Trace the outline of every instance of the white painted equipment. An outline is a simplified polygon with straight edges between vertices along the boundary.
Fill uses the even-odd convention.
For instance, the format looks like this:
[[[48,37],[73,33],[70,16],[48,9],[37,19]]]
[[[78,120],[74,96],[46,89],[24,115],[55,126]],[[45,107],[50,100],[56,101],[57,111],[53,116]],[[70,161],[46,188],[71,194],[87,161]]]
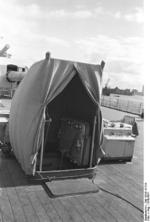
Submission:
[[[121,136],[125,135],[128,136],[132,134],[132,126],[128,124],[120,122],[109,122],[106,124],[104,124],[104,135],[116,135],[120,136],[123,135]]]
[[[131,161],[133,156],[134,148],[135,139],[131,136],[124,136],[108,135],[104,135],[103,147],[102,145],[102,147],[105,153],[105,157],[102,159],[117,160],[122,160]]]
[[[126,123],[120,122],[112,122],[107,120],[103,120],[104,137],[103,141],[102,148],[105,154],[102,158],[104,160],[122,160],[131,161],[133,156],[135,139],[132,135],[132,125]]]

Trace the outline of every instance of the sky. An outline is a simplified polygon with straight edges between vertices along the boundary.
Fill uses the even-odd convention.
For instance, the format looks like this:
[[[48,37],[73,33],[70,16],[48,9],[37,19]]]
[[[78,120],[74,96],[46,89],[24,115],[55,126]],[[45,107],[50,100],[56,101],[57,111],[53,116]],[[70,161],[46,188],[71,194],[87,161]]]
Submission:
[[[0,49],[6,44],[10,44],[10,48],[8,52],[12,54],[12,59],[0,58],[0,64],[13,63],[20,66],[26,66],[30,67],[34,62],[44,59],[47,51],[51,52],[51,57],[76,61],[80,61],[89,63],[100,64],[103,59],[106,63],[103,74],[103,86],[110,78],[109,85],[111,87],[127,88],[131,89],[135,88],[141,91],[144,80],[143,73],[143,0],[4,0],[0,0]]]

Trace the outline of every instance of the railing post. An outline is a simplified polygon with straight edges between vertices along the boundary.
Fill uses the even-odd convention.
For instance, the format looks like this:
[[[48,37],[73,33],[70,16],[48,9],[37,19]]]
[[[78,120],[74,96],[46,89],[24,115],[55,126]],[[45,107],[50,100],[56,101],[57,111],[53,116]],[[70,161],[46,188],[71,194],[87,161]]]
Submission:
[[[142,112],[142,105],[143,107],[142,103],[140,103],[139,112],[140,115]]]
[[[109,107],[111,107],[111,98],[109,96]]]
[[[127,104],[126,111],[129,111],[129,101],[128,99]]]
[[[117,107],[115,108],[119,109],[119,96],[117,102]]]

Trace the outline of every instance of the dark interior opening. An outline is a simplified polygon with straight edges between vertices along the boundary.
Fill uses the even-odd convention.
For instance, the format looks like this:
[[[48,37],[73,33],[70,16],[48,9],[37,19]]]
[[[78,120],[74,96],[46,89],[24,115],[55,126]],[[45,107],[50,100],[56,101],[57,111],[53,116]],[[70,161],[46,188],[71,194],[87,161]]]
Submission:
[[[64,155],[62,164],[62,153],[60,149],[60,142],[59,133],[61,126],[62,119],[69,119],[84,123],[89,124],[89,128],[88,137],[88,151],[85,152],[90,152],[91,140],[92,136],[93,124],[94,117],[96,114],[97,106],[89,95],[78,74],[77,73],[65,88],[53,101],[49,103],[47,107],[46,112],[47,119],[51,118],[53,122],[45,125],[45,136],[44,151],[43,166],[43,170],[56,170],[78,168],[82,168],[82,164],[81,166],[71,162],[67,155]]]

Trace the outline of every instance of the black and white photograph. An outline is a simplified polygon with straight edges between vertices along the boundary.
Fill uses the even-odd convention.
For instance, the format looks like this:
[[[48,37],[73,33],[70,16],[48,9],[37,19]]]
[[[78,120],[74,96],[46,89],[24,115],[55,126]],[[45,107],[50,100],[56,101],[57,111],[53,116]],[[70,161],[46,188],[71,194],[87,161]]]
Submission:
[[[146,71],[145,61],[149,64],[148,57],[144,58],[145,54],[144,47],[148,49],[148,44],[144,43],[145,25],[148,20],[148,2],[141,0],[8,0],[0,0],[0,222],[139,222],[150,221],[150,186],[148,166],[149,162],[148,134],[149,130],[148,123],[146,129],[146,144],[144,140],[145,124],[145,75],[150,71]],[[145,40],[149,43],[149,34]],[[150,115],[146,112],[146,117]]]

